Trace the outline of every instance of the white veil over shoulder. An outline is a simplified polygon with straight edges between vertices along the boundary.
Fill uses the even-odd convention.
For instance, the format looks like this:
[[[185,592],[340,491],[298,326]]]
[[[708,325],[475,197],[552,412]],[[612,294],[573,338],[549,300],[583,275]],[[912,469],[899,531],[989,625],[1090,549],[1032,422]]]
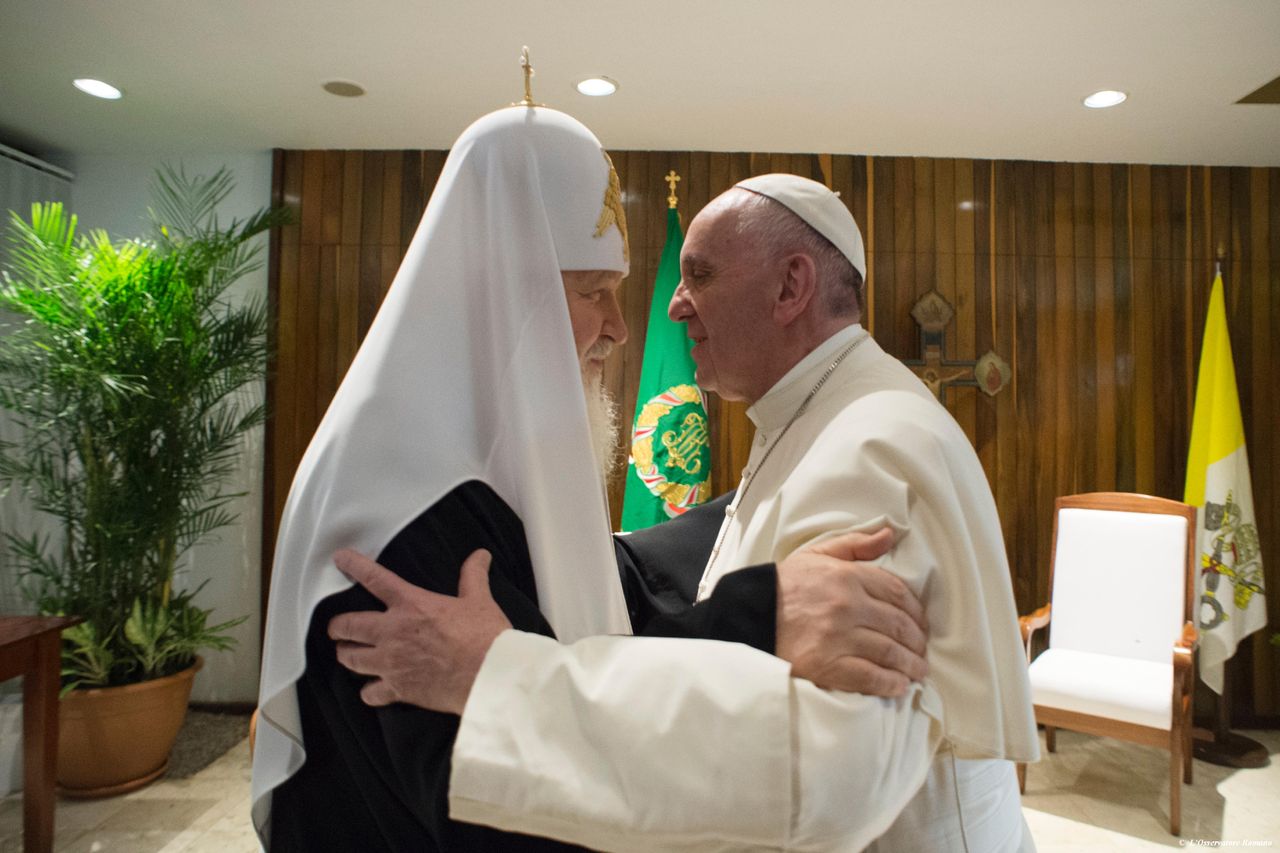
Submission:
[[[305,636],[317,602],[352,585],[332,564],[331,554],[346,546],[376,556],[401,529],[457,486],[472,479],[487,483],[521,517],[529,545],[541,610],[562,642],[590,635],[631,633],[609,538],[605,497],[591,447],[582,384],[560,271],[582,269],[628,270],[625,222],[616,175],[598,140],[574,118],[546,108],[512,107],[489,114],[471,125],[454,144],[421,222],[383,305],[299,465],[280,524],[268,606],[252,784],[252,816],[260,837],[268,842],[271,792],[296,772],[306,759],[295,687],[304,670]]]

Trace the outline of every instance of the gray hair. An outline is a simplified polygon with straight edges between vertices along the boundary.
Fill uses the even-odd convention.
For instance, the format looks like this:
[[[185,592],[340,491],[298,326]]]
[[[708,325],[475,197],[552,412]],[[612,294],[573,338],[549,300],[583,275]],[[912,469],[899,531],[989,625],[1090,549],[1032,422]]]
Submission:
[[[738,235],[749,235],[774,256],[796,252],[808,254],[814,261],[824,306],[832,317],[860,315],[863,309],[862,287],[864,279],[848,259],[832,243],[784,205],[759,193],[743,190],[749,198],[743,198],[737,206],[741,214],[738,225]]]

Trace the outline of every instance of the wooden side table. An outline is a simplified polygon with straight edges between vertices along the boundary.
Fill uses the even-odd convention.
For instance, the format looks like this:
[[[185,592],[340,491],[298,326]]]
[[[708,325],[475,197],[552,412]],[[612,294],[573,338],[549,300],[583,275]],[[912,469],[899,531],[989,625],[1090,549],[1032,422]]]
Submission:
[[[49,853],[53,848],[60,675],[60,634],[63,629],[83,621],[79,617],[0,616],[0,681],[23,675],[24,845],[25,853]]]

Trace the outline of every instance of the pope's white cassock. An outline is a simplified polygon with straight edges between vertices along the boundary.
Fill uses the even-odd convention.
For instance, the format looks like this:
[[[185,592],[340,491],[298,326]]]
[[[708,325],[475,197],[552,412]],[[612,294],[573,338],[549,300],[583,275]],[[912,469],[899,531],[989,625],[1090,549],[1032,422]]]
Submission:
[[[703,599],[731,569],[782,559],[803,545],[843,532],[892,525],[898,538],[885,566],[903,578],[926,605],[930,675],[897,701],[828,691],[789,677],[788,663],[738,644],[645,638],[593,637],[566,646],[546,637],[508,630],[487,655],[465,710],[453,754],[449,812],[456,819],[545,835],[605,850],[797,850],[994,851],[1035,849],[1021,815],[1013,762],[1036,760],[1038,747],[1004,546],[994,502],[979,462],[963,431],[911,372],[852,324],[812,351],[748,411],[758,435],[698,594]],[[843,358],[800,413],[802,403],[841,354]]]

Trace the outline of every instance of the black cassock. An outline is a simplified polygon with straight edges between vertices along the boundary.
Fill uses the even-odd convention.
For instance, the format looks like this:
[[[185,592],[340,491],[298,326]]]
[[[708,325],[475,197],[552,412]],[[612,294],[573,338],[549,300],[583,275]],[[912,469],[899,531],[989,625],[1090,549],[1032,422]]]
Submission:
[[[307,755],[301,770],[273,792],[269,834],[272,853],[304,851],[489,851],[509,853],[582,849],[543,838],[514,834],[450,820],[447,799],[452,749],[459,717],[398,704],[376,709],[363,704],[358,693],[365,680],[337,664],[334,643],[327,637],[327,624],[338,613],[386,608],[358,585],[322,600],[313,613],[307,637],[307,668],[296,686]],[[770,653],[775,649],[776,573],[772,564],[740,570],[723,578],[709,600],[692,606],[703,566],[712,547],[729,495],[665,524],[615,539],[615,550],[635,634],[702,638],[743,642]],[[473,550],[484,547],[493,554],[489,583],[494,598],[516,629],[555,636],[538,609],[534,577],[521,521],[487,485],[472,481],[455,489],[399,533],[378,556],[378,561],[412,584],[456,596],[459,566]]]

